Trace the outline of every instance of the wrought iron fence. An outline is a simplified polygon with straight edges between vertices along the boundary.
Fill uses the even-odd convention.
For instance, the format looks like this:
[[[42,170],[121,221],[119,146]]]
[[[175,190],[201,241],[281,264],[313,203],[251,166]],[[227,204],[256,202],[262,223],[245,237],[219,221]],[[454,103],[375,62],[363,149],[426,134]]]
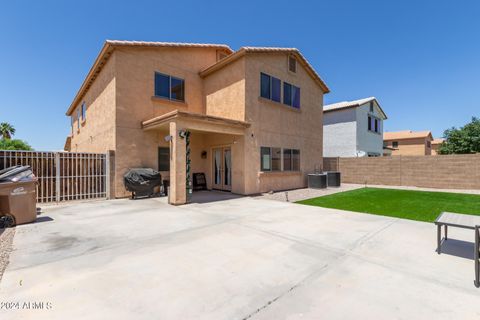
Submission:
[[[107,198],[109,194],[109,155],[101,153],[48,152],[32,151],[18,151],[0,150],[0,169],[18,165],[29,165],[38,179],[37,190],[37,201],[42,203],[101,198]]]

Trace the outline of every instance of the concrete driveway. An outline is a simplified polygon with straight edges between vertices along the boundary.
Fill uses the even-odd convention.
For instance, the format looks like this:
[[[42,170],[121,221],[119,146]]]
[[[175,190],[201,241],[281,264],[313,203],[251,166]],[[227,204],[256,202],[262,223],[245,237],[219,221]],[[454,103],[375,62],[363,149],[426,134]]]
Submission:
[[[269,319],[479,319],[480,291],[473,286],[472,233],[465,230],[449,229],[449,237],[460,239],[447,242],[444,249],[447,253],[438,256],[435,251],[436,229],[432,224],[299,205],[257,198],[239,198],[175,207],[167,205],[161,199],[104,201],[45,208],[42,222],[17,228],[11,260],[0,286],[1,302],[19,302],[18,307],[10,304],[10,310],[0,309],[0,319]]]

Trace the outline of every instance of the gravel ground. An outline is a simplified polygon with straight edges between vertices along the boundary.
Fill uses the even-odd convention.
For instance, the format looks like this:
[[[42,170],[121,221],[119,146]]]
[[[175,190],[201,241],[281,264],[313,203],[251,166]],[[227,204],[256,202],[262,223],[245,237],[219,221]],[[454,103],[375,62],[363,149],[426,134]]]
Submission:
[[[12,243],[15,232],[15,228],[8,228],[6,229],[0,229],[0,281],[1,281],[3,273],[5,270],[8,264],[9,260],[9,256],[12,249]]]

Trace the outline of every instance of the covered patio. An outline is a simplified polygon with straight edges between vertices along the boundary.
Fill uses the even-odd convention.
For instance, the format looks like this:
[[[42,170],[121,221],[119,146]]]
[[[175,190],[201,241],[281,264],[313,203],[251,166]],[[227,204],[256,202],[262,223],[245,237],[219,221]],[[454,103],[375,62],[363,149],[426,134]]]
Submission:
[[[217,189],[239,194],[244,194],[244,181],[243,177],[244,167],[244,143],[245,129],[251,125],[246,122],[177,110],[161,116],[142,122],[142,128],[146,131],[157,130],[159,137],[159,144],[168,144],[170,151],[170,187],[169,200],[170,204],[180,205],[188,202],[193,185],[192,173],[205,173],[207,189]]]

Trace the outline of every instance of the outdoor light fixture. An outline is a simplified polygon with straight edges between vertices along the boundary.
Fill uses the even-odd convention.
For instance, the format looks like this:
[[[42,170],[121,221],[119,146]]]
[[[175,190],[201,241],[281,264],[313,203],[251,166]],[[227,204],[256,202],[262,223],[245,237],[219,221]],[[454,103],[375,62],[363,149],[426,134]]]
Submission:
[[[187,131],[185,130],[180,130],[179,133],[179,137],[183,139],[187,136]]]
[[[173,137],[170,135],[168,135],[164,137],[164,139],[166,142],[170,142],[171,141]]]

